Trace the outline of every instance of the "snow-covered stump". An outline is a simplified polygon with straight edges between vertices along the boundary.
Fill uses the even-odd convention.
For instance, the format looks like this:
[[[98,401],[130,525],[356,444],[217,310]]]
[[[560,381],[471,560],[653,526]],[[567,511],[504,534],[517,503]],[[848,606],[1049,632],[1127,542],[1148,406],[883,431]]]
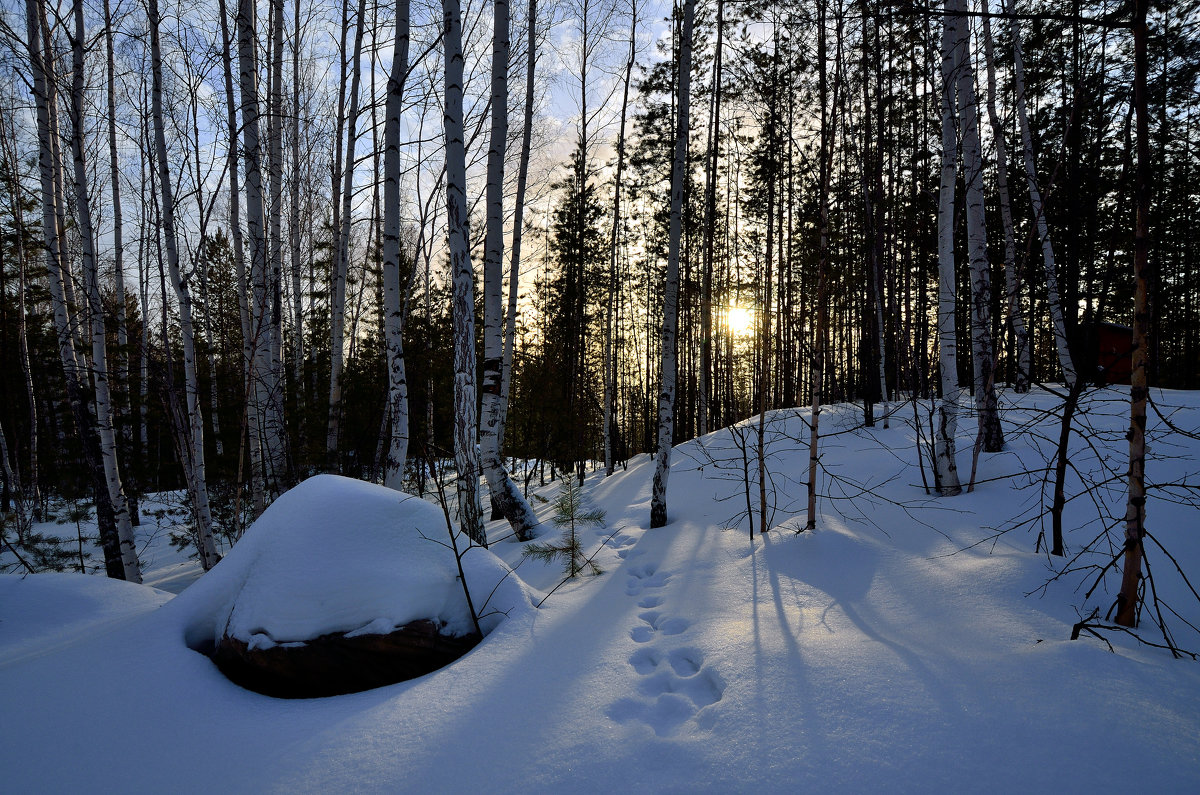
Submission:
[[[279,697],[316,697],[356,692],[421,676],[455,661],[481,640],[463,586],[469,587],[482,634],[486,634],[506,616],[531,604],[525,587],[504,563],[482,547],[468,547],[464,535],[457,538],[461,562],[451,547],[445,518],[438,506],[381,486],[329,475],[313,477],[280,497],[256,521],[223,561],[198,583],[212,607],[210,623],[188,629],[189,645],[210,655],[230,680],[256,692]]]

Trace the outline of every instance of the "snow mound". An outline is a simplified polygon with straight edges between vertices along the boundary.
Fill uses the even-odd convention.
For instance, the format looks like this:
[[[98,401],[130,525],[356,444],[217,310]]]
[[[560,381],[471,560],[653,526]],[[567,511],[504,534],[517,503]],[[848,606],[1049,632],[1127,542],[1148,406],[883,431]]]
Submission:
[[[460,636],[474,631],[441,509],[412,495],[344,477],[321,475],[308,479],[280,497],[255,521],[225,559],[180,597],[184,605],[198,599],[197,620],[188,631],[189,644],[199,648],[224,636],[245,642],[251,649],[307,641],[329,633],[382,634],[422,618],[435,621],[444,635]],[[481,628],[486,634],[509,612],[531,605],[525,586],[500,559],[478,546],[465,553],[462,563],[475,608],[481,614]]]
[[[126,620],[154,609],[171,599],[169,594],[132,583],[95,576],[70,573],[43,573],[24,576],[8,575],[0,576],[0,665],[12,660],[38,654],[52,647],[61,647],[81,638],[99,634]]]

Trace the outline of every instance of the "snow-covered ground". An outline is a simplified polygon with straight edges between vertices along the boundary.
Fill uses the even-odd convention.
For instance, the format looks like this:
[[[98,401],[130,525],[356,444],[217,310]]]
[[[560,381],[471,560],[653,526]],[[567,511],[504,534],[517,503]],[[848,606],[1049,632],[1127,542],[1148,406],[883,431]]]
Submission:
[[[589,475],[587,495],[607,513],[607,527],[584,530],[584,545],[605,571],[560,587],[539,609],[515,608],[477,648],[452,666],[416,680],[348,696],[287,702],[241,690],[189,646],[250,556],[238,550],[180,595],[79,574],[0,576],[0,788],[9,792],[369,791],[526,792],[1200,791],[1200,664],[1108,632],[1116,653],[1094,638],[1068,641],[1072,625],[1095,606],[1108,609],[1118,580],[1085,599],[1085,590],[1111,551],[1107,539],[1046,588],[1056,569],[1035,547],[1046,467],[1059,432],[1054,397],[1005,395],[1006,452],[981,456],[976,491],[953,498],[926,497],[917,465],[911,406],[887,428],[856,429],[861,409],[836,406],[823,411],[822,495],[817,531],[803,533],[807,412],[778,412],[767,425],[777,524],[768,535],[749,537],[738,435],[726,430],[676,448],[669,485],[669,526],[647,530],[652,462],[643,455],[611,478]],[[1107,390],[1088,402],[1088,428],[1073,441],[1068,497],[1090,484],[1092,496],[1069,500],[1065,519],[1069,556],[1102,533],[1105,512],[1122,514],[1123,487],[1105,472],[1123,470],[1127,405],[1120,390]],[[1165,499],[1177,491],[1157,491],[1148,508],[1149,528],[1185,570],[1200,578],[1197,509]],[[287,522],[334,524],[326,531],[373,522],[376,489],[325,478],[321,511],[296,511]],[[1197,650],[1200,606],[1165,555],[1150,551],[1159,596],[1181,615],[1171,618],[1181,647]],[[1196,485],[1200,443],[1177,434],[1155,442],[1148,477]],[[162,549],[148,568],[147,581],[176,590],[199,572]],[[1200,394],[1155,393],[1165,415],[1192,432],[1200,425]],[[516,570],[537,599],[559,583],[557,568],[530,560]],[[959,469],[968,479],[973,421],[961,423]],[[350,579],[337,555],[295,561]],[[512,566],[521,562],[521,545],[507,539],[492,549]],[[360,574],[363,593],[376,593],[384,571]],[[1148,620],[1141,634],[1161,642]]]

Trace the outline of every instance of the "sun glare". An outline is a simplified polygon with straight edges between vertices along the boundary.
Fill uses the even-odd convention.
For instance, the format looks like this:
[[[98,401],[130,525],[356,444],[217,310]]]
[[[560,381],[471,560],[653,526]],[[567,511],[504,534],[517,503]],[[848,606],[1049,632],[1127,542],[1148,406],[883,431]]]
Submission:
[[[754,326],[754,316],[750,309],[737,305],[727,307],[726,312],[726,322],[730,333],[735,336],[745,336],[753,332]]]

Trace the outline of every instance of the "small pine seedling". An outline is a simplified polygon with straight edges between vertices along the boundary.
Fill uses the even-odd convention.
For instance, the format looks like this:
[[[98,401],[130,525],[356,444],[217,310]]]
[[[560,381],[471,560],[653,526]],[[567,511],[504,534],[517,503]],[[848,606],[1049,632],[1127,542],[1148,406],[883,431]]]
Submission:
[[[566,575],[573,578],[587,569],[594,575],[602,574],[602,570],[593,562],[585,559],[579,537],[579,530],[587,526],[605,526],[605,512],[597,507],[587,507],[580,487],[574,478],[569,477],[562,480],[558,497],[554,501],[553,523],[564,530],[563,537],[560,543],[530,544],[523,553],[528,557],[550,563],[559,558],[564,558]]]

